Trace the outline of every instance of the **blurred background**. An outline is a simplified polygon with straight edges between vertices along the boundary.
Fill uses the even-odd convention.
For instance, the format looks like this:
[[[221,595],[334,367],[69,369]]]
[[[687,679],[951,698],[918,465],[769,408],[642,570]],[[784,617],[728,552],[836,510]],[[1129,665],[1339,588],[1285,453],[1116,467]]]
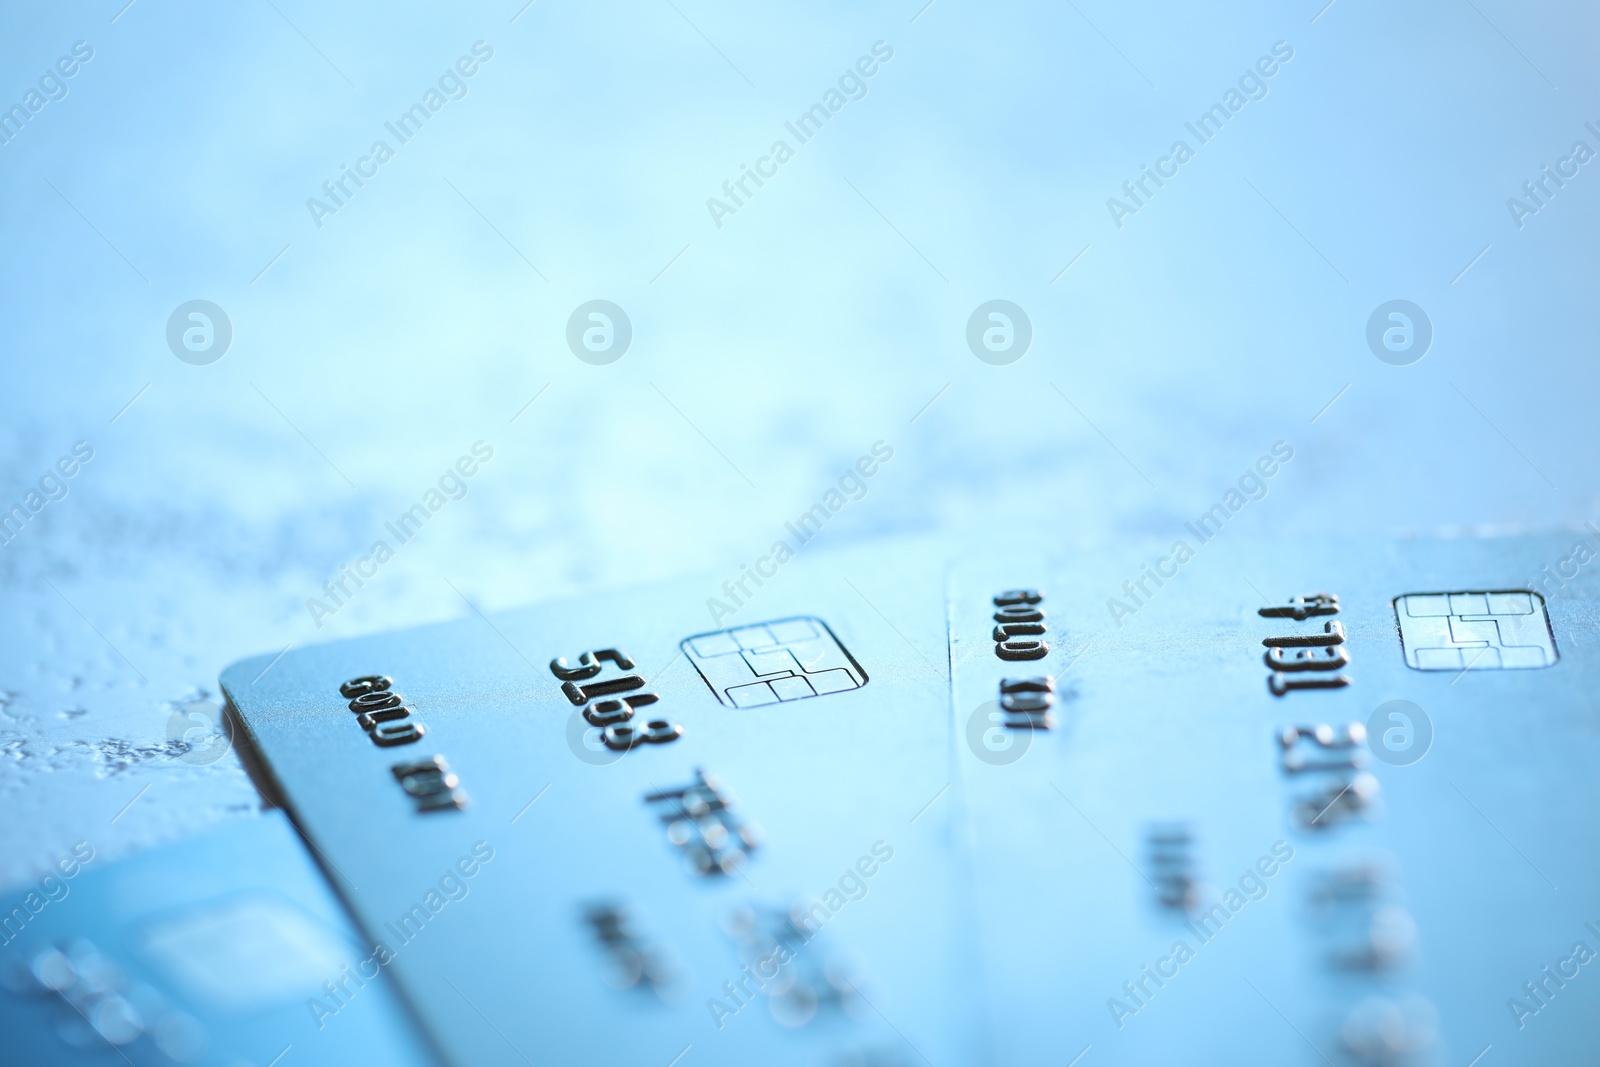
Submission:
[[[5,325],[0,508],[13,509],[0,558],[7,640],[0,644],[0,789],[8,815],[0,884],[22,882],[83,836],[108,859],[259,809],[257,794],[215,731],[218,671],[241,656],[700,571],[735,577],[880,440],[894,456],[814,542],[832,547],[903,532],[939,533],[955,556],[1025,542],[1170,541],[1279,440],[1295,457],[1236,521],[1255,535],[1477,533],[1556,528],[1596,518],[1593,257],[1600,175],[1573,155],[1576,141],[1600,152],[1592,5],[1472,0],[1203,5],[893,3],[730,6],[695,0],[369,5],[257,0],[238,5],[113,0],[7,9],[0,21],[0,321]],[[478,441],[493,455],[355,594],[324,616],[307,605],[341,576]],[[1391,300],[1411,301],[1399,352],[1369,342],[1369,320]],[[1228,120],[1204,142],[1186,127],[1219,103]],[[828,120],[803,141],[786,127],[820,103]],[[973,313],[993,299],[1014,304],[1003,322]],[[1161,164],[1181,139],[1193,158]]]

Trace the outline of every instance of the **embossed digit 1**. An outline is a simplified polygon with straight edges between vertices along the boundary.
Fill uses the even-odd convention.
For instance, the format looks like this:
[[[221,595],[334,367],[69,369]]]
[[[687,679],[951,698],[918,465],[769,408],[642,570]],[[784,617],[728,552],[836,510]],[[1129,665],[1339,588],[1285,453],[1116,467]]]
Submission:
[[[1002,679],[1000,683],[1000,709],[1005,715],[1005,725],[1011,728],[1050,729],[1055,721],[1051,712],[1054,701],[1054,680],[1047,676],[1016,679]]]
[[[581,707],[593,698],[611,696],[640,689],[645,685],[645,680],[639,675],[627,675],[619,678],[596,681],[581,685],[569,680],[562,683],[562,691],[573,705]]]

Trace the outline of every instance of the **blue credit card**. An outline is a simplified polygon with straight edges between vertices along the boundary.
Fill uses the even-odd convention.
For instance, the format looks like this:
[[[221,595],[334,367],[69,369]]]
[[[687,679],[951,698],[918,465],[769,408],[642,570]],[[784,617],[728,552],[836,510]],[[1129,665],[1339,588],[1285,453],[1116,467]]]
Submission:
[[[1251,543],[1205,524],[1176,543],[1114,552],[997,556],[963,563],[950,577],[953,690],[982,965],[975,991],[989,1024],[990,1061],[1011,1064],[1369,1064],[1592,1063],[1600,981],[1588,964],[1600,950],[1600,861],[1593,818],[1600,796],[1596,692],[1600,690],[1600,539],[1590,535],[1486,540]]]
[[[81,1065],[270,1065],[377,1063],[421,1067],[437,1063],[380,966],[364,966],[372,945],[355,927],[283,813],[271,812],[110,865],[96,858],[92,841],[74,842],[45,877],[0,904],[0,1019],[6,1063]]]
[[[541,606],[260,657],[229,667],[221,683],[282,800],[313,843],[368,935],[395,955],[389,969],[451,1062],[464,1065],[534,1062],[653,1063],[962,1063],[981,1055],[980,1020],[966,989],[976,960],[965,877],[956,863],[943,560],[931,547],[901,544],[889,551],[770,560],[763,574],[716,575],[666,587]]]
[[[1581,979],[1600,937],[1600,860],[1589,846],[1600,735],[1592,726],[1600,544],[1564,536],[1494,540],[1251,544],[1206,525],[1177,544],[1063,556],[1014,548],[948,569],[933,546],[908,543],[790,561],[770,580],[709,578],[260,657],[229,668],[222,682],[271,778],[426,1027],[453,1063],[517,1063],[541,1055],[588,1062],[1061,1063],[1431,1064],[1580,1061],[1600,993]]]

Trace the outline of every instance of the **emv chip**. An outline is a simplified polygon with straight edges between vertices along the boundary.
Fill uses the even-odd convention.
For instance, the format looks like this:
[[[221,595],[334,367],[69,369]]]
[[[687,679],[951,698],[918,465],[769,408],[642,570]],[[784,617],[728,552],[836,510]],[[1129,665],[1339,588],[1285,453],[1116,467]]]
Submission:
[[[819,617],[796,617],[691,636],[680,645],[719,700],[730,707],[752,707],[796,700],[860,688],[868,680],[863,670]]]
[[[1527,590],[1414,594],[1402,596],[1393,601],[1407,665],[1417,670],[1447,670],[1451,671],[1542,668],[1554,665],[1558,657],[1543,597]]]

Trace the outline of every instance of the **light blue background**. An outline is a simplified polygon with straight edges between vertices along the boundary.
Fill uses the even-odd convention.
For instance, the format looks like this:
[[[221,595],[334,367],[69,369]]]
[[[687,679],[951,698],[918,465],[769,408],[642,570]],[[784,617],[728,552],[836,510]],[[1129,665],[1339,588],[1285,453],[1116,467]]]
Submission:
[[[1227,5],[1003,4],[718,6],[707,3],[337,6],[279,0],[222,6],[142,1],[9,9],[0,19],[0,104],[16,101],[77,40],[95,56],[0,154],[0,310],[5,326],[1,500],[9,507],[79,438],[96,457],[2,552],[7,640],[0,647],[0,741],[8,822],[0,882],[18,881],[85,836],[108,858],[257,806],[236,761],[191,767],[167,727],[176,705],[214,699],[219,668],[246,654],[467,613],[462,595],[486,610],[703,569],[734,576],[880,438],[896,455],[815,544],[935,530],[960,547],[1173,537],[1281,438],[1297,455],[1237,522],[1254,534],[1484,532],[1565,525],[1595,516],[1593,249],[1600,177],[1592,163],[1519,232],[1504,201],[1600,120],[1592,50],[1600,20],[1590,5],[1504,3]],[[317,630],[304,604],[480,438],[496,456],[350,604]],[[1296,53],[1253,101],[1120,231],[1105,204],[1280,39]],[[320,231],[305,204],[479,39],[495,58]],[[881,39],[895,50],[868,87],[719,230],[705,203]],[[1364,346],[1367,315],[1392,297],[1417,301],[1433,318],[1433,349],[1412,367],[1386,366]],[[590,298],[615,300],[632,317],[633,348],[611,367],[582,364],[563,343],[568,313]],[[965,348],[967,315],[994,297],[1026,308],[1035,340],[1020,363],[990,367]],[[190,367],[165,347],[168,314],[194,297],[226,308],[235,339],[220,363]]]

